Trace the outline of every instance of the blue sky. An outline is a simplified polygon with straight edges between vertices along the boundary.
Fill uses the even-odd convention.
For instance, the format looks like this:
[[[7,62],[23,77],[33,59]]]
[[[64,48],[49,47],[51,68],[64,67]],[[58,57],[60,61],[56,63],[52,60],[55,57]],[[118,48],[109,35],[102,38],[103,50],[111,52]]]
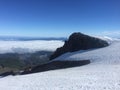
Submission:
[[[116,33],[120,35],[120,0],[0,0],[0,36],[23,36],[42,37],[65,37],[69,35],[73,32],[82,32],[87,34],[100,35],[107,34],[111,35]]]

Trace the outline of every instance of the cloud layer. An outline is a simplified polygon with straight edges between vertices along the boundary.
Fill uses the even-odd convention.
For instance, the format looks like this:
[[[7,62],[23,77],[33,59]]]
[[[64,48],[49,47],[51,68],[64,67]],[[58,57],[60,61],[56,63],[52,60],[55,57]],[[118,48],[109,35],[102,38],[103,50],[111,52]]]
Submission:
[[[25,53],[29,52],[30,53],[38,51],[55,51],[56,49],[56,48],[60,47],[65,43],[63,41],[53,40],[49,41],[41,40],[35,40],[33,41],[0,41],[0,54],[7,53]]]

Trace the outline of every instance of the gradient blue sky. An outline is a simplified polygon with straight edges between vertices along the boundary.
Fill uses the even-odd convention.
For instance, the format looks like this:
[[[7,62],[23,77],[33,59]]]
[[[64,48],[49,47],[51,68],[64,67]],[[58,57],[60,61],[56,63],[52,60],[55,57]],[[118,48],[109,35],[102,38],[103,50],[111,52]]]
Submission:
[[[0,0],[0,36],[24,36],[43,37],[60,37],[67,36],[73,32],[82,32],[88,34],[93,34],[97,35],[104,34],[119,34],[120,36],[120,0]]]

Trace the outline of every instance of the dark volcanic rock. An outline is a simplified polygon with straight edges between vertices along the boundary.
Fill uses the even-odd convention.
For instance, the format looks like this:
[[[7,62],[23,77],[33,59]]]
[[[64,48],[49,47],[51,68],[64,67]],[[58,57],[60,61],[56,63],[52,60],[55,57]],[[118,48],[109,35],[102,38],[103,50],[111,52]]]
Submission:
[[[80,50],[84,50],[96,48],[101,48],[109,45],[108,44],[106,41],[93,37],[83,34],[79,32],[77,33],[73,33],[69,38],[66,42],[65,40],[65,45],[64,43],[63,47],[58,48],[50,58],[51,60],[67,52],[72,52]]]
[[[0,74],[0,76],[4,77],[10,75],[14,75],[16,74],[12,71],[8,72],[7,72]]]
[[[41,65],[37,66],[32,69],[30,70],[32,71],[25,71],[22,73],[20,74],[22,75],[27,74],[40,72],[52,70],[61,69],[67,68],[80,66],[85,65],[90,63],[90,60],[86,60],[76,61],[70,61],[66,60],[68,61],[54,61]]]

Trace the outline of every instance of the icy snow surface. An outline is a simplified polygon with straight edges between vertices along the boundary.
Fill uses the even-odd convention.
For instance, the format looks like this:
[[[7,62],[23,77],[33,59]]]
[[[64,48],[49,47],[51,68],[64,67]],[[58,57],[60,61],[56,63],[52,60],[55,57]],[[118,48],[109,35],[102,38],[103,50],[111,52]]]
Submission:
[[[10,76],[2,78],[0,78],[0,90],[120,90],[120,41],[115,41],[109,46],[104,48],[91,50],[85,51],[80,51],[72,53],[67,53],[63,55],[56,59],[57,60],[80,60],[89,59],[93,62],[92,63],[88,65],[71,68],[50,71],[33,74],[20,76]]]
[[[71,53],[67,53],[55,59],[56,60],[63,60],[61,61],[68,60],[73,60],[71,61],[78,60],[91,60],[92,63],[96,63],[107,64],[120,64],[120,41],[116,41],[114,42],[108,46],[103,48],[88,50],[84,50]]]
[[[63,41],[55,40],[45,41],[47,40],[32,40],[34,41],[30,40],[32,41],[0,41],[0,54],[3,53],[24,53],[28,52],[32,53],[30,52],[41,51],[55,51],[56,49],[56,48],[60,47],[65,43]]]

